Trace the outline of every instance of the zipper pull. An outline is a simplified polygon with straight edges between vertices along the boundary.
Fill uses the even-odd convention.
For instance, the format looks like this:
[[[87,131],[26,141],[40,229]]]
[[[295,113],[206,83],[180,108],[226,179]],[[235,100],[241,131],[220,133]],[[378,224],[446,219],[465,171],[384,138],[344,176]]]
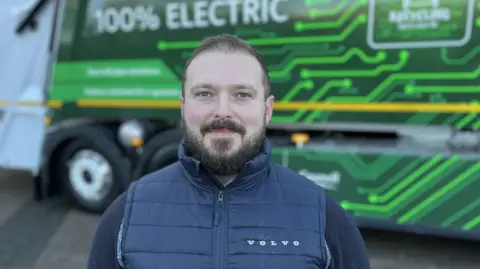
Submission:
[[[224,203],[223,202],[223,198],[224,200],[223,196],[223,192],[221,190],[218,195],[217,203],[220,204]]]
[[[214,218],[214,226],[218,226],[219,222],[219,214],[217,213],[215,213]]]

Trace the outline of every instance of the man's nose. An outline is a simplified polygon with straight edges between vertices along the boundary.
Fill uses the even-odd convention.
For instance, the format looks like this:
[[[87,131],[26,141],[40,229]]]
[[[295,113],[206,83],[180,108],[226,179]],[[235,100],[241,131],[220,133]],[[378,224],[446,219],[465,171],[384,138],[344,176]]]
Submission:
[[[228,96],[223,95],[217,100],[217,104],[214,117],[222,119],[229,118],[233,117],[232,116],[231,105],[229,101]]]

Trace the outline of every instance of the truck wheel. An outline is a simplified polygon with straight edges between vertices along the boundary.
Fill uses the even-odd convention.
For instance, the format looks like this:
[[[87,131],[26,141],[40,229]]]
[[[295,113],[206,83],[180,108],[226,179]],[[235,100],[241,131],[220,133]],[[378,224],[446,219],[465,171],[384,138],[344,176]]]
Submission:
[[[130,172],[128,168],[123,165],[122,158],[117,145],[109,139],[95,139],[82,137],[74,140],[65,147],[59,160],[59,175],[63,182],[64,189],[68,198],[77,206],[86,211],[96,213],[102,213],[118,196],[122,189],[123,177],[128,176]]]
[[[148,141],[145,146],[134,173],[134,180],[140,179],[144,175],[154,172],[175,162],[178,160],[178,148],[183,136],[183,130],[179,129],[172,129],[159,133]]]

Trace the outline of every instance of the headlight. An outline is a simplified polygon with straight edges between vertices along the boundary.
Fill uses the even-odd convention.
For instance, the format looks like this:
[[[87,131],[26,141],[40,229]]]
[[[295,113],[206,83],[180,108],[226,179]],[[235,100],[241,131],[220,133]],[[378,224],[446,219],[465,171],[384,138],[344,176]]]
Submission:
[[[145,127],[139,122],[135,120],[131,120],[121,124],[118,130],[118,138],[121,144],[126,147],[139,147],[143,146],[146,133]]]

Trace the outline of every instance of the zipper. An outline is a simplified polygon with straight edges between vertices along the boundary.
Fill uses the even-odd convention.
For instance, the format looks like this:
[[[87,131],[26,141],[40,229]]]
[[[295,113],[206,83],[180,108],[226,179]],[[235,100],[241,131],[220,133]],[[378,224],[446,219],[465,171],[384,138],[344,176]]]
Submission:
[[[223,269],[223,259],[225,256],[225,242],[227,242],[226,233],[227,225],[226,208],[224,200],[224,192],[220,190],[215,201],[215,207],[214,224],[216,231],[215,235],[216,239],[216,252],[217,264],[216,268]]]

